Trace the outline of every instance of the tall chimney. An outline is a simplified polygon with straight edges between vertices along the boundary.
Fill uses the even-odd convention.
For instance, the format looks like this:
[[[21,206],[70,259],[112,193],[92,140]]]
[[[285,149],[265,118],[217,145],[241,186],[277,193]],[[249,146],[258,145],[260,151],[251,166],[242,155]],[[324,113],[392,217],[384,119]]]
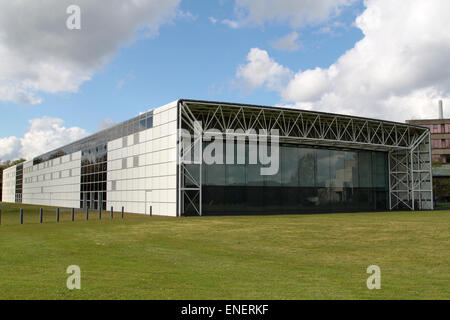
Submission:
[[[443,113],[443,101],[441,100],[439,100],[439,119],[443,119],[444,118]]]

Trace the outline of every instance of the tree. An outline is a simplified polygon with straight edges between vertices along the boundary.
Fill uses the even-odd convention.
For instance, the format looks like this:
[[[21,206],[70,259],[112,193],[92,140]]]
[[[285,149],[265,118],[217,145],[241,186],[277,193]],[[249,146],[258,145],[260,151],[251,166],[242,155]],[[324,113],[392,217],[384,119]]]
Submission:
[[[26,159],[22,158],[12,161],[8,160],[2,163],[0,163],[0,168],[3,169],[3,170],[18,164],[22,163],[26,161]]]

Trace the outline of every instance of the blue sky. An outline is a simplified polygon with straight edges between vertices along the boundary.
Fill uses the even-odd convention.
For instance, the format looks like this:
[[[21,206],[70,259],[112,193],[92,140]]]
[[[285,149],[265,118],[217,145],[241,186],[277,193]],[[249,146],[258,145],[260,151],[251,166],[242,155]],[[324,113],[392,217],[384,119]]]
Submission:
[[[123,121],[149,108],[153,108],[183,97],[198,99],[272,105],[281,101],[276,93],[262,90],[249,91],[241,88],[234,81],[237,66],[245,63],[245,57],[251,48],[256,47],[267,49],[278,62],[288,66],[295,70],[311,68],[316,66],[327,67],[362,37],[361,31],[351,26],[357,13],[361,12],[361,4],[345,9],[345,13],[337,19],[348,27],[336,29],[336,34],[318,32],[322,25],[304,28],[300,32],[301,50],[293,52],[281,51],[272,48],[271,43],[291,32],[292,28],[286,23],[233,29],[221,23],[213,25],[209,18],[214,17],[219,20],[234,18],[234,1],[206,1],[188,0],[181,3],[180,10],[188,12],[194,17],[178,17],[171,23],[160,27],[158,36],[147,38],[142,36],[130,45],[123,45],[116,57],[96,74],[91,80],[82,84],[77,93],[42,94],[43,102],[38,105],[23,105],[12,102],[1,102],[3,122],[0,128],[0,137],[23,135],[29,126],[28,120],[45,116],[60,118],[65,121],[66,126],[78,126],[92,133],[97,130],[99,122],[106,118],[118,121]]]
[[[93,67],[86,62],[65,53],[55,57],[71,66],[70,72],[82,67],[89,80],[74,81],[77,91],[58,85],[53,88],[44,81],[34,83],[35,74],[21,78],[16,75],[25,73],[0,65],[0,95],[2,83],[13,83],[7,89],[20,87],[32,96],[39,97],[41,103],[29,103],[13,98],[0,98],[2,121],[0,128],[0,159],[19,156],[25,145],[24,138],[30,131],[30,119],[61,119],[57,126],[65,128],[79,128],[80,132],[66,137],[61,143],[84,134],[97,132],[100,122],[106,119],[121,122],[151,108],[157,107],[179,98],[187,98],[269,105],[289,105],[301,108],[388,118],[379,108],[390,109],[392,104],[404,104],[407,111],[411,102],[430,100],[447,96],[447,87],[440,88],[438,78],[423,84],[428,74],[418,75],[414,85],[408,83],[398,89],[396,84],[389,86],[389,79],[396,78],[387,73],[386,78],[369,79],[355,101],[339,84],[347,81],[358,83],[366,81],[355,78],[351,81],[347,79],[355,75],[363,76],[366,65],[379,70],[370,57],[356,45],[361,42],[367,47],[380,48],[385,44],[383,38],[375,34],[385,32],[373,16],[380,11],[380,18],[399,25],[403,19],[400,12],[392,17],[393,8],[388,2],[381,0],[358,1],[346,0],[333,1],[317,0],[323,7],[330,6],[330,12],[317,14],[316,8],[303,7],[298,1],[279,1],[288,8],[273,15],[269,12],[259,13],[258,3],[252,0],[171,0],[173,5],[163,13],[171,15],[163,21],[153,22],[158,33],[148,37],[148,28],[142,28],[137,31],[130,26],[133,37],[121,35],[114,39],[114,28],[108,34],[108,25],[96,27],[120,49],[105,49],[95,57],[93,46],[102,46],[100,38],[80,50],[93,57],[89,63],[98,65]],[[4,39],[3,46],[14,55],[27,57],[24,64],[48,60],[43,57],[30,59],[21,51],[24,46]],[[292,50],[279,48],[274,44],[279,40],[294,33],[298,36],[295,44],[299,47]],[[42,8],[28,20],[44,39],[47,31],[40,27],[44,20],[38,13]],[[401,109],[393,118],[400,121],[410,118],[424,117],[423,108],[416,106],[410,117],[405,116]],[[90,6],[80,4],[82,28],[84,15],[91,19]],[[248,61],[248,56],[252,48],[258,48],[258,57]],[[68,45],[79,45],[76,41],[69,42],[72,31],[63,30],[67,33]],[[406,40],[398,41],[399,50],[410,45]],[[49,42],[36,51],[44,52],[54,44]],[[49,141],[41,145],[42,149],[56,146]],[[238,28],[232,27],[223,20],[237,22]],[[252,62],[257,66],[263,65],[261,70],[250,69]],[[397,54],[394,36],[392,54]],[[429,26],[435,18],[430,17],[429,21],[422,22]],[[30,93],[27,84],[31,81],[34,86]],[[2,4],[4,13],[9,11],[8,5]],[[298,12],[289,12],[298,4]],[[442,8],[438,8],[430,14],[438,14]],[[248,73],[238,74],[239,67]],[[275,73],[264,73],[272,67]],[[367,106],[361,107],[361,101],[368,102]],[[400,58],[388,56],[386,61]],[[416,9],[411,0],[410,10]],[[261,79],[254,79],[260,71]],[[58,65],[64,71],[65,63]],[[360,88],[354,88],[352,92],[359,92]],[[52,132],[45,138],[51,140]],[[90,36],[97,31],[89,30]],[[113,5],[106,10],[115,10]],[[263,0],[269,4],[274,0]]]

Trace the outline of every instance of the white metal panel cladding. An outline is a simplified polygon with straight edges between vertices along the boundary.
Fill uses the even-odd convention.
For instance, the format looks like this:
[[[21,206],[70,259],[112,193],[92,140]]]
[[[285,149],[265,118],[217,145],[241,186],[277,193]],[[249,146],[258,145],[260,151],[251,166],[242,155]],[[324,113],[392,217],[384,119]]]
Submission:
[[[107,195],[107,208],[113,207],[117,211],[123,206],[126,211],[141,214],[150,214],[150,206],[152,215],[176,216],[176,155],[177,103],[171,103],[153,110],[153,127],[135,134],[109,141],[107,145],[108,150]]]
[[[307,145],[321,145],[325,146],[371,150],[389,152],[389,210],[405,209],[416,210],[433,209],[433,197],[431,163],[430,133],[427,128],[379,120],[332,114],[292,109],[187,100],[179,100],[179,117],[178,126],[190,132],[193,137],[197,131],[198,141],[193,139],[190,146],[179,144],[178,153],[179,175],[178,214],[182,215],[185,205],[192,205],[200,216],[202,213],[201,202],[202,194],[202,185],[201,176],[194,174],[192,165],[185,163],[184,154],[194,148],[194,144],[202,140],[202,133],[211,129],[218,129],[224,132],[228,130],[265,130],[269,132],[273,129],[279,129],[279,141]],[[201,174],[202,161],[198,161],[197,168]],[[195,122],[201,123],[201,128],[194,126]],[[190,182],[190,188],[186,187],[186,181]],[[181,142],[181,131],[178,138]]]
[[[28,161],[24,163],[23,184],[23,203],[29,204],[78,208],[80,203],[80,185],[81,151],[59,157],[33,165],[33,161]]]
[[[15,198],[16,178],[16,167],[14,166],[9,168],[8,168],[3,171],[3,182],[2,186],[3,190],[3,197],[2,201],[4,202],[13,203],[15,202]]]

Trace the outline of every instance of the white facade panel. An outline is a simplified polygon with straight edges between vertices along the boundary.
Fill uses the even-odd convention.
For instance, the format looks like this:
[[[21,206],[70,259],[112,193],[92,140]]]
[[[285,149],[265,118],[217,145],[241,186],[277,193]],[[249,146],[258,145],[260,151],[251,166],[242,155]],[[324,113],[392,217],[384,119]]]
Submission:
[[[81,161],[81,151],[35,165],[30,161],[24,163],[23,180],[23,190],[22,203],[29,204],[74,208],[80,208],[80,183]]]
[[[177,102],[174,102],[153,110],[153,127],[140,132],[136,140],[133,135],[126,137],[127,145],[123,145],[123,139],[119,138],[108,143],[108,171],[107,175],[108,185],[107,204],[108,210],[112,205],[118,212],[123,206],[125,211],[142,214],[150,214],[150,209],[154,215],[171,216],[176,216],[176,140],[177,118]],[[138,157],[137,164],[134,157]],[[126,168],[122,167],[126,161]]]
[[[8,168],[3,171],[3,183],[2,190],[3,188],[2,199],[3,202],[14,203],[15,201],[16,176],[16,167],[14,166],[9,168]]]

